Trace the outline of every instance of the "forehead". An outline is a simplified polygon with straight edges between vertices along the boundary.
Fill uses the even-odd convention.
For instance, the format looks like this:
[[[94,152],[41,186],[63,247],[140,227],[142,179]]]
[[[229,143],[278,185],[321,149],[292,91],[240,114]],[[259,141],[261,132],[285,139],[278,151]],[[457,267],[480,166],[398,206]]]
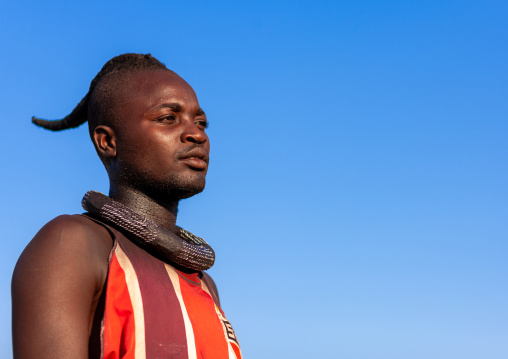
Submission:
[[[168,101],[179,103],[183,107],[199,107],[197,97],[191,86],[179,76],[173,72],[160,70],[162,71],[147,71],[134,73],[127,78],[124,84],[122,91],[118,94],[117,101],[119,105],[130,107],[131,112],[136,107],[136,112],[144,111]]]

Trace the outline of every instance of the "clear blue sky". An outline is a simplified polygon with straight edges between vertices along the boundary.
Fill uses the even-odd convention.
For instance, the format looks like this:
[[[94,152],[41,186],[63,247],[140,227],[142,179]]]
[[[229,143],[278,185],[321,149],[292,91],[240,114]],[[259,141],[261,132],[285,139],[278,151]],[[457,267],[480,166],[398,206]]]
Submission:
[[[246,358],[445,359],[508,359],[508,169],[508,3],[504,1],[216,1],[145,1],[22,1],[0,3],[1,97],[2,124],[0,194],[0,219],[3,247],[0,253],[0,358],[10,358],[10,277],[18,255],[41,226],[60,213],[81,213],[80,199],[87,190],[108,191],[107,177],[89,141],[86,127],[59,133],[46,132],[30,124],[31,115],[58,119],[69,113],[87,91],[91,80],[109,58],[124,52],[150,52],[192,84],[209,119],[212,148],[211,165],[206,192],[180,203],[179,224],[208,240],[217,252],[217,262],[210,272],[217,282],[225,311],[236,331]]]

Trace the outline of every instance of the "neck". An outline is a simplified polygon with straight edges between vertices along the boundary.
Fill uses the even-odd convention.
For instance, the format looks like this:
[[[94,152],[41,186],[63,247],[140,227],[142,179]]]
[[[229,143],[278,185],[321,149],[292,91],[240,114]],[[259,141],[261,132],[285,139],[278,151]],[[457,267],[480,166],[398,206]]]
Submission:
[[[132,188],[120,185],[118,186],[111,186],[110,189],[109,197],[127,206],[135,212],[151,220],[157,224],[166,228],[166,229],[173,230],[176,222],[178,207],[178,200],[171,201],[167,203],[160,203],[152,198],[141,192]]]

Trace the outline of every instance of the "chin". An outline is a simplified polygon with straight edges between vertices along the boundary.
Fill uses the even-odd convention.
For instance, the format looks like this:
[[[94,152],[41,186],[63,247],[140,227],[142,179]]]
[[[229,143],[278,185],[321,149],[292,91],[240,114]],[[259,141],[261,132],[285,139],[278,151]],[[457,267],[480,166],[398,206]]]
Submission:
[[[174,188],[168,188],[167,194],[171,197],[177,199],[183,199],[188,198],[200,193],[204,190],[205,186],[205,182],[201,184],[195,184],[183,187]]]
[[[199,173],[199,172],[191,175],[183,176],[179,176],[171,175],[164,179],[151,179],[147,176],[141,176],[131,177],[131,184],[154,199],[173,200],[178,200],[191,197],[203,191],[205,187],[206,180],[205,182],[206,173]]]
[[[158,186],[154,186],[156,191],[158,195],[169,200],[174,199],[178,200],[188,198],[200,193],[204,190],[205,186],[205,180],[204,176],[201,178],[188,178],[176,180],[174,178],[170,181],[164,183],[160,183]]]
[[[206,173],[201,172],[197,172],[190,175],[178,178],[172,178],[172,180],[168,182],[167,191],[175,198],[182,199],[191,197],[197,194],[202,192],[205,188],[206,180]]]

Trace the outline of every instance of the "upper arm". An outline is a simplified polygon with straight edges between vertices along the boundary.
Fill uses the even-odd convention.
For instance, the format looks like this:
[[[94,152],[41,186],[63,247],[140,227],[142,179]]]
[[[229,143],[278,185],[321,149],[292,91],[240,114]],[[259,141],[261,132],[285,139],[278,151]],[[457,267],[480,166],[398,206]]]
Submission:
[[[14,271],[12,283],[13,329],[13,349],[15,359],[42,358],[88,358],[88,340],[91,323],[92,306],[96,303],[107,274],[107,261],[111,244],[104,241],[104,237],[100,230],[89,224],[86,219],[75,216],[61,216],[50,222],[40,230],[21,255]]]

